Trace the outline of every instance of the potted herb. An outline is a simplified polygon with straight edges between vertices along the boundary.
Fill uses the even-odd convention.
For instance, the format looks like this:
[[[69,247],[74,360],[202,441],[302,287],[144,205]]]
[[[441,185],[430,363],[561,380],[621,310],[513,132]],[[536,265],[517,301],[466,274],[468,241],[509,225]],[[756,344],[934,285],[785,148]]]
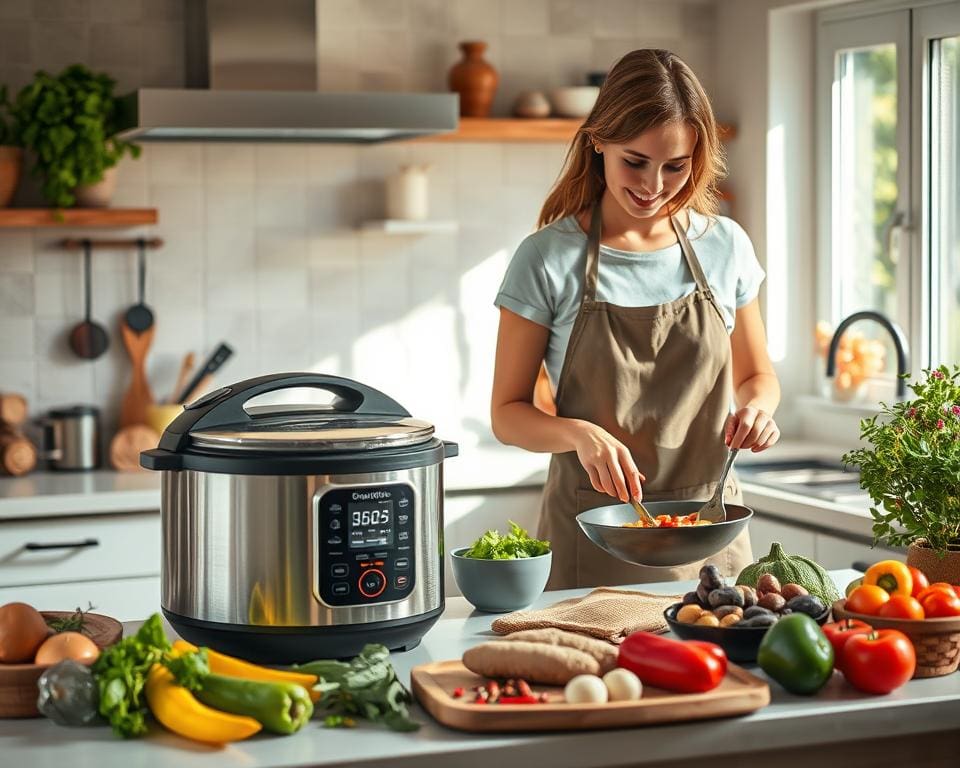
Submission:
[[[944,365],[924,372],[925,380],[910,385],[915,399],[882,406],[881,414],[861,421],[861,438],[869,442],[871,447],[854,450],[842,456],[844,463],[859,466],[862,486],[877,506],[871,508],[875,541],[897,546],[908,545],[907,563],[920,569],[933,581],[960,583],[960,365],[951,369]]]
[[[78,202],[98,207],[107,206],[112,188],[113,170],[126,151],[136,158],[139,154],[139,147],[116,138],[117,103],[113,93],[115,81],[105,74],[93,72],[81,65],[71,65],[56,77],[39,70],[32,81],[17,94],[12,110],[21,144],[36,157],[31,173],[41,178],[44,197],[55,207],[69,207]]]
[[[10,104],[8,99],[6,86],[0,86],[0,208],[8,206],[13,197],[19,182],[22,163],[22,150],[18,144],[13,118],[10,113]]]

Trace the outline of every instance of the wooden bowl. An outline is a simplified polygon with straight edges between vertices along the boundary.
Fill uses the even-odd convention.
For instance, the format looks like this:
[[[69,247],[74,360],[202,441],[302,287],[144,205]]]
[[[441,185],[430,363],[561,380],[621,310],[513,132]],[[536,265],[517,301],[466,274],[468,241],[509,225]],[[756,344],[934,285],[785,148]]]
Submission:
[[[856,613],[845,610],[845,599],[833,603],[832,610],[835,620],[857,619],[865,622],[876,629],[896,629],[908,636],[915,648],[917,660],[914,678],[934,677],[950,674],[956,671],[960,665],[960,617],[931,618],[920,620],[899,619]]]
[[[0,718],[36,717],[40,714],[37,708],[38,689],[37,682],[40,676],[50,665],[25,664],[0,664]],[[102,649],[114,644],[122,637],[122,625],[114,618],[100,614],[86,613],[83,632]],[[75,613],[72,611],[41,611],[41,615],[46,619],[67,618]]]

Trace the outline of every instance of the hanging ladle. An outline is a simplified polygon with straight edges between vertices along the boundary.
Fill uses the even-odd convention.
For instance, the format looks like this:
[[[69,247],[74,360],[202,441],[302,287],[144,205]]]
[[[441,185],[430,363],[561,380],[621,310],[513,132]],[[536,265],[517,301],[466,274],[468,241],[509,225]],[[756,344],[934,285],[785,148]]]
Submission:
[[[146,268],[146,240],[142,237],[137,239],[138,257],[138,303],[129,307],[124,316],[125,324],[138,335],[149,329],[154,324],[154,316],[152,310],[144,303]]]
[[[84,359],[95,359],[103,355],[109,345],[109,337],[104,327],[92,320],[92,288],[91,257],[92,245],[90,239],[85,239],[80,242],[83,250],[84,289],[85,305],[85,319],[74,327],[71,331],[69,339],[70,347],[77,356]]]

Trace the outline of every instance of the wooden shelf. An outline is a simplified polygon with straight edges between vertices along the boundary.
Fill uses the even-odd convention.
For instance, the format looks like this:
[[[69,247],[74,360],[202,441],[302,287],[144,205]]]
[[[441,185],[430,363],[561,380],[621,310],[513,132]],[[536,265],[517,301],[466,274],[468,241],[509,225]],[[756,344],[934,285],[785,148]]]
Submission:
[[[0,208],[0,227],[38,228],[51,227],[76,227],[109,228],[156,224],[158,220],[157,208],[79,208],[63,209],[41,208]]]
[[[374,232],[389,235],[407,235],[457,232],[459,222],[453,221],[430,221],[394,220],[374,220],[366,221],[361,224],[361,229],[366,232]]]
[[[583,120],[579,118],[550,118],[538,119],[516,118],[473,118],[465,117],[460,119],[458,128],[454,132],[430,135],[416,140],[428,142],[570,142]],[[721,141],[728,141],[736,137],[736,128],[728,124],[718,124]]]

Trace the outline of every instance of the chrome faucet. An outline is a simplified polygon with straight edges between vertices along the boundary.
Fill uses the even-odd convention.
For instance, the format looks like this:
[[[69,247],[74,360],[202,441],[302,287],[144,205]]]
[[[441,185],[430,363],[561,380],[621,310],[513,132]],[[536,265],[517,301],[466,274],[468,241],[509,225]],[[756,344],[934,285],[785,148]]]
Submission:
[[[831,378],[835,375],[836,369],[835,359],[841,337],[845,330],[856,321],[863,319],[871,319],[876,321],[888,331],[893,340],[897,356],[897,372],[896,393],[897,399],[903,399],[906,392],[906,382],[904,376],[908,371],[908,344],[901,328],[884,314],[870,310],[852,313],[840,322],[831,340],[827,358],[826,377]]]

